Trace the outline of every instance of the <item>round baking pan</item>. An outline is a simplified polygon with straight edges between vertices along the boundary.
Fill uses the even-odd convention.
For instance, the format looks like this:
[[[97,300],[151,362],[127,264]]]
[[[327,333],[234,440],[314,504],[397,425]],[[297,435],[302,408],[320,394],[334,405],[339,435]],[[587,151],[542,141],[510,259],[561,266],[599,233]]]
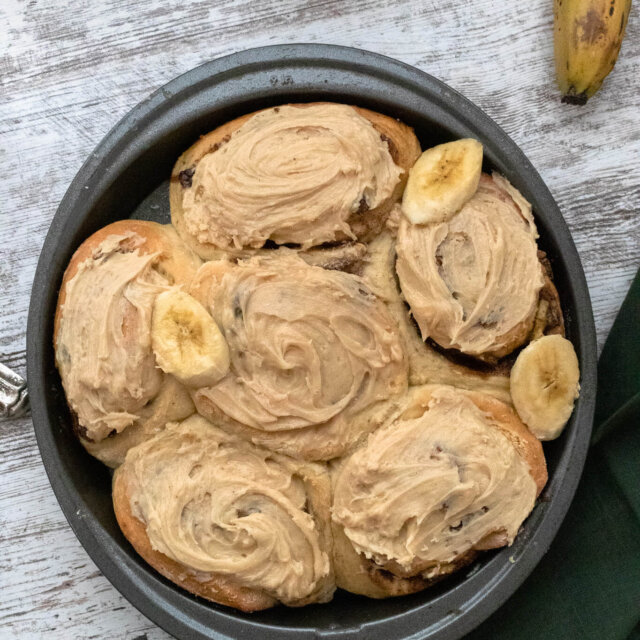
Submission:
[[[577,252],[557,205],[537,172],[511,139],[477,107],[438,80],[407,65],[370,52],[327,45],[289,45],[252,49],[207,63],[170,82],[133,109],[97,146],[70,186],[52,222],[38,264],[31,298],[27,337],[27,365],[33,422],[41,455],[53,489],[72,528],[95,563],[120,592],[154,622],[179,638],[244,638],[251,639],[360,638],[369,640],[395,638],[458,638],[485,619],[514,592],[547,550],[570,504],[582,470],[591,431],[595,392],[596,356],[595,332],[587,287]],[[576,348],[582,371],[581,394],[569,424],[559,439],[544,446],[550,475],[548,486],[511,548],[484,554],[479,561],[430,589],[412,596],[376,601],[338,591],[332,603],[295,609],[279,607],[261,613],[245,614],[198,599],[164,579],[140,559],[118,529],[111,503],[111,479],[109,470],[86,453],[73,436],[70,417],[54,362],[52,334],[56,298],[65,266],[80,243],[103,225],[129,217],[169,222],[168,179],[177,156],[203,134],[237,116],[274,104],[322,100],[352,103],[396,117],[414,127],[424,148],[455,138],[475,137],[484,144],[486,170],[498,169],[532,202],[540,234],[540,246],[550,257],[565,316],[567,334]]]

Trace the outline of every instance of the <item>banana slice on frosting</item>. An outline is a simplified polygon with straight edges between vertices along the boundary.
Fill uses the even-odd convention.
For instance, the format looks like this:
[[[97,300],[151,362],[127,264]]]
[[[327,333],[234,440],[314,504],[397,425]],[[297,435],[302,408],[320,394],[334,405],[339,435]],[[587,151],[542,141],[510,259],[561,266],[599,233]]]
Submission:
[[[156,297],[153,310],[151,334],[152,346],[158,364],[163,371],[172,375],[188,387],[200,387],[215,384],[228,372],[230,362],[228,345],[218,326],[202,305],[193,297],[182,291],[174,289],[160,294]]]
[[[532,341],[518,356],[510,374],[510,388],[514,405],[520,417],[539,440],[552,440],[559,436],[572,413],[575,401],[579,394],[579,364],[575,351],[571,342],[559,335],[549,335]]]
[[[475,139],[467,138],[439,145],[425,151],[416,162],[410,171],[402,203],[403,214],[414,224],[421,224],[445,222],[458,212],[474,194],[477,189],[482,169],[483,151],[482,144]]]

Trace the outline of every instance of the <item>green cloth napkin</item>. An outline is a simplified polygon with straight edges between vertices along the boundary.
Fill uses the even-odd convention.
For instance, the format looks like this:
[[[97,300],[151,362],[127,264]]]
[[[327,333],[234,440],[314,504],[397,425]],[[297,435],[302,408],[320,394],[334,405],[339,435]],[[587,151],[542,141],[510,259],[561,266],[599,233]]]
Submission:
[[[467,636],[467,640],[640,640],[640,271],[638,271],[607,340],[598,364],[598,388],[593,437],[584,472],[573,503],[547,554],[521,587],[493,616]]]

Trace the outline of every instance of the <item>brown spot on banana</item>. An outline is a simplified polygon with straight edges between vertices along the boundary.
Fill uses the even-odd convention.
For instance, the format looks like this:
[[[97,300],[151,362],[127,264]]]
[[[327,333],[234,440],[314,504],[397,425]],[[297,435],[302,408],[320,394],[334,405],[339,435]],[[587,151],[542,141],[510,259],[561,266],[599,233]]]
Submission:
[[[575,26],[576,33],[579,34],[579,40],[583,43],[590,45],[594,45],[599,39],[606,37],[607,31],[606,25],[601,15],[597,10],[592,8],[581,19],[576,19]]]

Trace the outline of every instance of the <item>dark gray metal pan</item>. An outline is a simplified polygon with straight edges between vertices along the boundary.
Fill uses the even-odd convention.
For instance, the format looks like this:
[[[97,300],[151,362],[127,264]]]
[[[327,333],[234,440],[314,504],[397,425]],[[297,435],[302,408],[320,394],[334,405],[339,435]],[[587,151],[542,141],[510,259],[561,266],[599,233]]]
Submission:
[[[582,471],[592,426],[596,372],[596,341],[589,296],[581,264],[565,222],[546,185],[518,147],[488,116],[459,94],[427,74],[386,57],[359,50],[325,45],[292,45],[254,49],[209,62],[172,81],[134,108],[104,139],[77,174],[54,217],[39,260],[32,293],[27,334],[27,366],[33,422],[46,471],[61,506],[76,535],[104,574],[126,598],[156,623],[180,638],[295,638],[386,639],[393,638],[459,638],[499,607],[518,587],[547,550],[569,506]],[[338,591],[332,604],[293,609],[279,608],[248,615],[192,597],[157,574],[139,558],[117,528],[111,504],[109,471],[85,452],[73,436],[69,414],[54,363],[52,328],[57,294],[65,266],[79,244],[99,228],[115,220],[130,217],[169,222],[168,179],[174,160],[202,134],[237,116],[272,104],[320,100],[333,100],[361,105],[398,118],[414,127],[424,147],[454,138],[470,136],[483,141],[487,169],[497,168],[532,202],[541,237],[540,245],[550,256],[565,314],[567,334],[576,347],[582,370],[581,395],[569,424],[561,438],[545,446],[550,476],[544,495],[511,548],[487,554],[468,569],[420,594],[377,602]]]

